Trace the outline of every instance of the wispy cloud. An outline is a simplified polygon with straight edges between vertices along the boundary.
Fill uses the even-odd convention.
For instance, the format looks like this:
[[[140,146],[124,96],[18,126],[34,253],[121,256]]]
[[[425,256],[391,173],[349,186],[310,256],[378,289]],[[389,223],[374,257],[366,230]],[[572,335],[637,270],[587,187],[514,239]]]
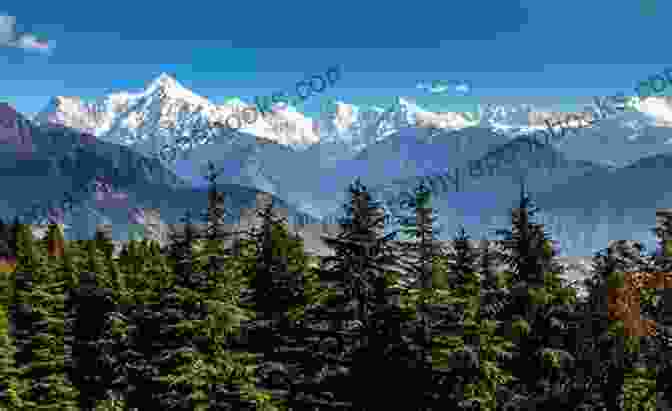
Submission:
[[[0,14],[0,47],[20,48],[26,50],[36,51],[42,53],[50,54],[55,47],[55,42],[51,41],[37,39],[38,37],[30,33],[19,33],[16,29],[16,17],[4,14]]]

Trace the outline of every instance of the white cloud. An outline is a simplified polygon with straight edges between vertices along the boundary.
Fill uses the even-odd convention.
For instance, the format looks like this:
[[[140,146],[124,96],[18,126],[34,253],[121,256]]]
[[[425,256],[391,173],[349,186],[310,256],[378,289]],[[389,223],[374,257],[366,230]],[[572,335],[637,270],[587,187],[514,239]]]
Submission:
[[[55,47],[55,43],[52,41],[39,40],[35,35],[28,33],[18,33],[16,30],[16,19],[14,16],[4,15],[0,15],[0,47],[7,47],[18,48],[46,53],[51,53]]]

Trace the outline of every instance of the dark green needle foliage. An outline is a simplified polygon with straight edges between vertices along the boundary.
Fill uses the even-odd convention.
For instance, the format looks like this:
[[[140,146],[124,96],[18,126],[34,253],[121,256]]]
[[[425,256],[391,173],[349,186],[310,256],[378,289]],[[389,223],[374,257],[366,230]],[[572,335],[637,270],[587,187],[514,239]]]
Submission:
[[[400,334],[405,320],[401,310],[393,304],[392,291],[386,274],[398,267],[397,257],[393,253],[390,241],[397,233],[384,234],[386,217],[381,207],[372,200],[366,188],[358,180],[350,186],[350,202],[345,207],[346,215],[341,222],[342,232],[335,238],[325,238],[325,242],[334,250],[336,256],[323,259],[322,279],[333,286],[336,293],[330,303],[323,307],[331,322],[328,332],[323,333],[322,341],[330,351],[316,350],[316,360],[328,361],[323,366],[322,392],[333,392],[336,397],[351,403],[354,409],[373,409],[379,406],[386,408],[407,404],[415,407],[422,398],[422,389],[418,390],[417,386],[394,389],[399,381],[386,378],[395,370],[405,369],[422,387],[422,372],[415,352],[410,351]],[[370,384],[373,370],[380,370],[376,380],[384,379],[381,384]]]
[[[255,319],[246,323],[245,327],[249,351],[259,354],[258,374],[259,386],[273,393],[273,399],[280,404],[296,404],[303,366],[310,354],[310,347],[304,342],[305,333],[303,327],[306,307],[317,299],[315,291],[316,280],[309,272],[308,259],[304,251],[303,241],[298,237],[288,232],[286,220],[275,216],[272,202],[257,212],[261,220],[260,226],[254,228],[248,233],[250,240],[243,242],[244,256],[249,261],[245,266],[244,273],[250,280],[251,297],[249,307],[256,312]]]
[[[448,269],[451,274],[451,285],[455,287],[461,287],[469,281],[468,276],[477,271],[478,257],[476,251],[470,243],[470,236],[465,232],[464,227],[461,227],[458,233],[453,239],[453,251],[447,255],[447,265]]]
[[[0,410],[6,411],[22,408],[21,399],[18,394],[18,370],[15,365],[15,358],[16,348],[12,337],[10,334],[10,319],[5,304],[0,307]]]
[[[432,288],[435,272],[432,268],[435,257],[441,254],[437,240],[441,230],[437,223],[437,218],[431,206],[431,190],[422,183],[414,190],[415,198],[407,206],[399,218],[400,232],[411,238],[412,241],[402,243],[402,255],[400,255],[400,265],[411,273],[417,280],[417,286],[426,290]],[[440,282],[450,281],[446,278],[439,278]]]
[[[78,394],[66,377],[65,327],[64,282],[55,283],[42,273],[17,272],[15,286],[16,293],[11,309],[15,324],[16,348],[17,346],[16,364],[21,370],[19,376],[20,397],[24,400],[24,405],[27,409],[42,410],[77,410],[76,401]],[[19,253],[21,253],[21,242],[19,242]]]
[[[0,257],[9,257],[13,256],[10,242],[11,234],[10,230],[12,230],[10,226],[6,224],[0,218]]]
[[[117,311],[113,298],[113,290],[98,287],[95,272],[81,272],[79,282],[79,287],[72,291],[69,302],[72,318],[72,365],[68,371],[70,379],[79,391],[79,407],[83,410],[94,410],[97,402],[105,399],[107,394],[111,391],[115,376],[114,353],[116,342],[105,338],[111,315]]]

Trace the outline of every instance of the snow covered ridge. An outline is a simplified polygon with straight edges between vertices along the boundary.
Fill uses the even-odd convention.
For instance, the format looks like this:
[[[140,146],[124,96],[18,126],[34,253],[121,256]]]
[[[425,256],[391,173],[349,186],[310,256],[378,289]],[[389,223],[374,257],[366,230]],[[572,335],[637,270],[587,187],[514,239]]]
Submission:
[[[324,76],[326,79],[319,75],[315,75],[311,76],[309,81],[304,80],[297,82],[295,87],[297,96],[292,101],[287,92],[280,91],[272,94],[272,97],[255,97],[255,103],[258,109],[254,111],[254,121],[245,121],[249,124],[254,123],[258,116],[257,110],[263,116],[272,111],[271,102],[273,106],[281,105],[280,110],[284,110],[288,109],[290,105],[295,107],[307,100],[313,93],[317,94],[325,91],[327,84],[332,88],[336,81],[341,79],[342,75],[342,65],[330,67],[325,73]],[[321,88],[312,87],[314,78],[320,81]],[[304,85],[308,92],[305,96],[301,94],[301,85]],[[241,118],[236,116],[239,125],[242,125]],[[230,115],[224,123],[230,127],[228,122]],[[330,73],[334,75],[332,79]]]
[[[530,104],[496,104],[478,105],[473,114],[460,112],[436,112],[422,108],[408,98],[398,97],[392,107],[359,106],[340,101],[332,104],[316,118],[308,117],[289,105],[311,92],[322,89],[324,82],[315,78],[306,80],[297,84],[299,96],[292,98],[282,91],[256,100],[262,111],[271,111],[251,124],[245,123],[259,117],[254,102],[248,103],[236,98],[218,106],[185,88],[171,76],[162,73],[140,92],[114,92],[89,103],[77,97],[54,97],[46,108],[34,117],[36,122],[46,126],[57,124],[89,134],[100,140],[127,146],[146,156],[159,157],[159,147],[177,144],[181,151],[192,145],[204,145],[216,138],[223,137],[226,142],[237,143],[242,137],[224,133],[221,126],[229,118],[230,127],[237,127],[234,113],[238,114],[242,124],[238,132],[282,145],[297,151],[303,151],[314,145],[335,143],[346,146],[353,152],[360,152],[368,146],[408,127],[455,131],[470,127],[481,127],[505,134],[511,138],[535,132],[538,127],[547,128],[543,121],[536,125],[531,117],[542,110]],[[643,127],[654,122],[662,122],[661,126],[672,127],[672,101],[661,101],[661,97],[647,97],[644,101],[632,96],[627,103],[637,115],[631,123],[623,123],[622,128]],[[651,89],[660,91],[661,77],[651,76]],[[340,79],[338,72],[333,70],[320,78],[327,81]],[[601,111],[607,103],[600,99]],[[641,86],[643,97],[648,88]]]
[[[617,112],[632,111],[639,111],[656,112],[650,106],[646,111],[644,106],[646,101],[652,97],[650,91],[657,93],[664,91],[668,83],[672,84],[672,67],[663,69],[665,78],[658,74],[648,76],[647,80],[639,81],[637,86],[634,89],[638,97],[627,97],[622,91],[613,96],[600,98],[596,96],[592,97],[598,110],[591,106],[586,106],[582,116],[575,113],[570,113],[563,116],[558,121],[557,117],[552,124],[547,117],[543,119],[548,131],[545,131],[543,127],[532,132],[530,135],[545,136],[548,145],[551,137],[556,141],[560,141],[565,135],[568,129],[578,134],[579,129],[592,126],[603,120],[610,118],[618,114]],[[644,87],[648,88],[649,93],[644,94],[641,89]],[[661,86],[659,90],[655,87],[656,81],[660,82]],[[558,125],[561,133],[556,134],[554,129]],[[535,119],[531,118],[531,123],[536,123]],[[540,113],[532,114],[538,117]],[[651,101],[655,103],[656,99]],[[581,122],[585,122],[582,126]]]
[[[340,66],[332,66],[325,73],[326,80],[320,75],[312,75],[309,81],[304,80],[297,82],[296,87],[297,96],[290,103],[290,97],[287,92],[274,92],[271,97],[255,97],[256,107],[251,106],[242,108],[236,107],[233,112],[227,116],[223,123],[214,123],[215,126],[223,128],[226,135],[232,135],[240,130],[244,124],[251,127],[260,117],[265,118],[269,113],[287,110],[290,106],[296,106],[310,97],[313,93],[317,94],[326,91],[327,83],[331,88],[341,77],[342,71]],[[181,137],[176,140],[175,144],[164,144],[159,151],[162,160],[169,162],[175,161],[177,155],[178,145],[188,144],[191,151],[196,143],[195,138]],[[279,128],[295,131],[296,125],[285,119],[279,123]],[[320,80],[321,88],[313,87],[314,79]],[[306,95],[301,94],[301,85],[305,85]],[[170,158],[163,156],[166,151],[172,152]],[[273,119],[269,117],[270,122]],[[208,138],[206,141],[211,142]]]

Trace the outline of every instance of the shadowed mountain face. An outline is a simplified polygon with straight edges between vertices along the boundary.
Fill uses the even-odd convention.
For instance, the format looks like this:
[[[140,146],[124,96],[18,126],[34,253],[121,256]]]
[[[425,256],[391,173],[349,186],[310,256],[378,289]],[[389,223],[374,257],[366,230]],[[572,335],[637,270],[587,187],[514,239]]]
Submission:
[[[6,108],[1,107],[4,124],[13,124],[12,135],[31,136],[31,140],[22,145],[11,141],[3,146],[0,155],[0,183],[5,189],[0,202],[0,215],[9,219],[19,214],[24,222],[40,223],[46,220],[49,208],[62,208],[67,194],[71,197],[72,211],[63,218],[71,228],[68,238],[91,238],[97,223],[111,223],[113,227],[113,238],[126,239],[129,208],[160,208],[162,219],[168,223],[177,223],[188,208],[195,217],[207,207],[207,189],[192,187],[172,172],[161,165],[157,159],[150,159],[126,147],[98,140],[94,137],[68,128],[36,127],[16,112],[7,112]],[[251,207],[254,203],[257,190],[230,184],[223,184],[218,187],[230,197],[227,203],[233,216],[238,216],[241,207]],[[288,208],[290,216],[294,216],[294,209],[278,199],[274,199],[277,207]],[[96,186],[100,185],[99,180],[104,180],[109,193],[99,193]],[[313,221],[312,217],[300,214],[309,221]]]

